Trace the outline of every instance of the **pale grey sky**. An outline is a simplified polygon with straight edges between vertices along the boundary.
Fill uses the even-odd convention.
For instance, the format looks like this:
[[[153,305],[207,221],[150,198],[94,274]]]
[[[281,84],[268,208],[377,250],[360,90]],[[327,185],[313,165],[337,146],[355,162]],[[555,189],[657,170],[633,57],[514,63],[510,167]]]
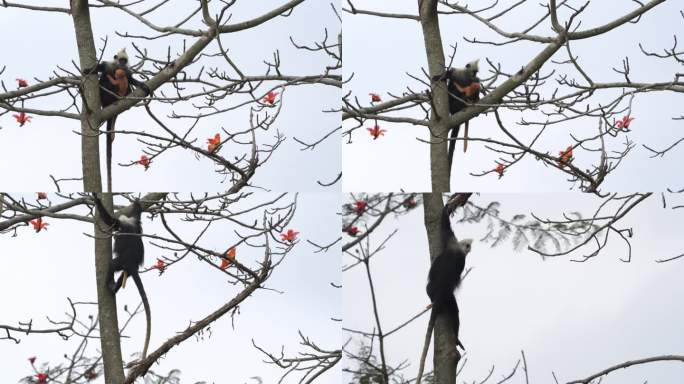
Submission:
[[[349,92],[365,106],[369,105],[369,92],[379,93],[385,102],[409,90],[424,91],[427,86],[409,77],[407,73],[424,79],[421,69],[427,69],[423,36],[420,24],[414,20],[382,18],[364,15],[351,15],[345,12],[343,16],[345,53],[344,60],[344,78],[352,77],[344,86],[344,95]],[[596,82],[618,82],[625,79],[612,68],[622,68],[622,60],[629,55],[632,81],[670,82],[683,68],[673,60],[662,60],[642,55],[637,44],[643,43],[645,49],[658,52],[673,46],[673,35],[679,34],[681,44],[684,20],[680,14],[682,2],[668,1],[647,13],[638,24],[628,24],[599,37],[575,42],[571,46],[581,65]],[[375,141],[364,128],[374,125],[368,120],[364,127],[353,134],[353,143],[343,145],[344,191],[425,191],[430,189],[428,145],[416,139],[430,140],[427,128],[403,123],[378,122],[388,132]],[[633,103],[631,131],[627,136],[638,145],[602,186],[608,191],[661,190],[667,187],[680,188],[683,181],[680,165],[684,159],[684,147],[680,145],[661,159],[650,159],[642,144],[661,150],[684,136],[684,124],[670,119],[682,115],[682,96],[674,93],[652,93],[637,96]],[[471,142],[465,156],[459,147],[455,154],[451,180],[452,190],[469,190],[493,192],[566,191],[570,188],[566,175],[553,168],[543,166],[530,157],[515,165],[500,180],[494,173],[480,178],[469,175],[494,169],[498,154],[485,149],[482,143]],[[514,73],[543,48],[541,44],[521,43],[502,46],[474,45],[465,41],[464,37],[501,41],[494,32],[468,16],[450,15],[439,18],[446,56],[451,53],[450,45],[459,44],[454,66],[461,66],[475,58],[481,58],[481,79],[491,76],[485,59],[501,64],[503,72]],[[597,134],[597,120],[579,119],[547,129],[535,148],[555,155],[572,143],[570,134],[580,137]],[[635,8],[637,3],[627,0],[593,1],[580,18],[584,29],[602,24]],[[530,25],[530,21],[545,12],[538,2],[530,1],[507,16],[497,19],[496,23],[507,31],[516,32]],[[417,2],[413,0],[358,0],[353,2],[357,8],[380,12],[417,14]],[[502,139],[493,114],[475,117],[470,123],[470,137]],[[516,125],[522,118],[544,120],[539,112],[529,111],[522,114],[504,111],[502,118],[507,127],[522,138],[531,138],[538,129]],[[547,76],[554,68],[557,72],[541,89],[542,96],[549,97],[559,75],[563,73],[580,80],[580,75],[568,65],[560,66],[548,62],[540,71]],[[575,164],[583,170],[598,159],[599,153],[575,150]],[[604,103],[620,90],[596,93],[593,104]],[[540,35],[551,35],[548,20],[532,31]],[[499,1],[496,9],[483,14],[488,17],[517,1]],[[391,116],[425,117],[419,108],[415,112],[399,111]],[[621,149],[624,141],[623,137],[608,141],[608,149]],[[485,6],[480,2],[458,2],[476,10]],[[552,59],[557,61],[566,60],[567,54],[563,48]],[[348,129],[356,124],[350,119],[343,124]],[[580,8],[585,2],[573,0],[569,2]]]
[[[658,264],[653,260],[671,257],[684,252],[680,223],[682,211],[663,210],[657,194],[631,212],[617,227],[634,229],[632,263],[623,263],[618,259],[626,257],[626,245],[613,237],[601,255],[583,264],[569,261],[593,251],[592,247],[566,257],[542,259],[531,251],[515,252],[509,241],[494,249],[479,240],[487,233],[486,223],[454,226],[457,237],[476,239],[466,262],[472,270],[457,293],[461,315],[461,341],[466,345],[468,361],[458,382],[480,382],[495,365],[494,382],[510,372],[524,349],[528,363],[531,383],[553,383],[551,372],[555,372],[560,382],[583,378],[620,362],[664,354],[682,354],[684,310],[679,304],[684,293],[681,277],[684,272],[684,260]],[[382,327],[388,332],[421,311],[430,302],[424,290],[430,263],[421,207],[396,220],[388,219],[372,236],[371,244],[377,244],[394,229],[399,230],[383,251],[373,257],[371,267]],[[536,214],[544,218],[560,219],[563,212],[580,211],[586,218],[600,202],[593,196],[566,193],[562,194],[475,194],[470,200],[482,207],[495,200],[501,202],[502,217],[510,219],[514,214]],[[374,326],[367,279],[362,265],[344,272],[344,327],[371,331]],[[411,364],[405,372],[407,378],[415,376],[429,315],[425,315],[388,338],[386,347],[388,362],[395,365],[405,360]],[[631,368],[609,375],[603,383],[638,384],[648,383],[679,384],[684,376],[684,366],[676,361]],[[432,370],[432,345],[425,370]],[[519,376],[510,383],[524,383],[524,376]],[[343,265],[351,264],[352,258],[343,256]]]
[[[339,244],[328,251],[319,253],[306,240],[326,245],[339,237],[339,195],[335,193],[302,193],[297,198],[298,208],[289,227],[300,231],[300,241],[275,270],[265,286],[271,290],[258,290],[241,305],[233,324],[229,314],[213,323],[202,339],[189,338],[170,352],[151,369],[161,373],[180,368],[184,384],[204,380],[210,383],[252,383],[250,376],[261,376],[265,383],[275,383],[283,371],[261,362],[265,357],[252,346],[252,342],[277,355],[284,345],[286,355],[295,356],[301,351],[298,330],[323,348],[332,350],[341,347],[340,323],[330,319],[341,318],[341,290],[330,285],[341,283]],[[67,299],[96,302],[92,240],[84,234],[92,234],[92,225],[67,220],[47,219],[50,224],[47,231],[36,233],[29,227],[21,228],[16,238],[6,233],[0,237],[0,304],[3,309],[0,324],[14,325],[18,322],[33,319],[35,327],[49,327],[45,317],[60,321],[70,309]],[[187,327],[190,322],[203,318],[235,295],[239,288],[227,283],[223,277],[192,256],[188,257],[159,277],[155,271],[142,275],[152,312],[151,350]],[[7,340],[0,341],[0,373],[3,383],[16,383],[20,378],[32,373],[27,357],[38,356],[38,362],[63,362],[62,354],[71,354],[78,337],[64,343],[57,335],[22,335],[20,345]],[[122,350],[124,358],[140,351],[145,331],[144,315],[139,315],[125,332]],[[234,231],[245,232],[242,228],[224,224],[213,228],[200,243],[210,249],[222,249],[227,241],[235,238]],[[118,295],[119,321],[124,319],[123,305],[133,308],[140,302],[138,294],[132,283]],[[237,258],[248,265],[261,259],[260,248],[237,249]],[[151,267],[159,256],[173,256],[167,251],[152,246],[147,242],[144,267]],[[257,193],[246,199],[240,206],[249,207],[277,197],[277,193]],[[145,233],[164,235],[160,222],[143,221]],[[339,366],[321,377],[320,383],[336,383],[340,374]],[[179,226],[184,237],[195,238],[201,229],[188,224]],[[96,308],[82,307],[80,317],[96,313]],[[91,356],[99,349],[99,340],[91,340]],[[282,206],[294,199],[295,195],[290,193],[278,206]],[[35,193],[26,194],[27,199],[35,199]]]

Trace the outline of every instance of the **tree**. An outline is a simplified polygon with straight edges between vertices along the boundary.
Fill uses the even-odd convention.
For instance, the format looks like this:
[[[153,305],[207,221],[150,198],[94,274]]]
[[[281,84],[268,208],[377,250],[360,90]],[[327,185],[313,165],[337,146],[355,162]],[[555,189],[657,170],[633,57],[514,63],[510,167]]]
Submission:
[[[132,294],[137,304],[140,300],[135,288],[123,289],[116,297],[104,286],[108,259],[99,257],[107,253],[96,248],[109,246],[109,231],[92,214],[93,198],[85,194],[26,195],[5,193],[1,197],[0,231],[4,258],[5,264],[15,266],[37,261],[35,278],[16,283],[17,309],[35,308],[29,321],[17,320],[16,325],[9,319],[0,320],[1,339],[3,351],[12,351],[14,343],[38,338],[30,364],[31,372],[23,381],[27,383],[41,382],[39,375],[46,375],[44,383],[62,382],[83,383],[104,379],[106,383],[132,383],[142,377],[149,383],[178,382],[181,371],[195,366],[203,371],[202,362],[215,360],[210,354],[217,354],[224,363],[223,374],[242,383],[248,378],[240,364],[249,367],[265,358],[280,367],[274,370],[261,368],[249,376],[271,378],[281,369],[283,376],[302,378],[328,377],[341,356],[340,349],[326,347],[334,337],[337,326],[329,318],[330,307],[320,304],[320,300],[332,301],[336,288],[323,289],[319,277],[297,282],[311,290],[315,281],[324,296],[315,301],[320,309],[304,307],[301,298],[283,294],[294,287],[279,281],[290,268],[281,264],[290,257],[300,270],[310,270],[295,250],[301,239],[310,237],[303,229],[292,226],[298,206],[296,197],[285,194],[233,195],[222,193],[196,195],[155,193],[142,195],[144,239],[147,259],[140,269],[152,310],[152,340],[147,358],[141,359],[137,352],[123,358],[122,345],[129,351],[141,351],[144,325],[136,321],[143,308],[138,303],[132,311],[126,304],[127,294]],[[301,344],[299,353],[306,354],[306,360],[270,353],[283,340],[298,340]],[[319,203],[315,233],[337,236],[333,213],[321,215]],[[329,277],[337,265],[334,259],[319,254],[315,270],[324,278]],[[208,342],[212,335],[222,338],[218,348],[205,344],[202,355],[188,358],[193,348],[188,339]],[[67,297],[69,308],[60,319],[51,314],[64,305],[54,297],[72,291],[62,286],[77,290],[78,298]],[[50,343],[57,337],[64,341],[64,358],[60,361]],[[329,320],[312,328],[310,324],[295,327],[290,322],[301,322],[308,318]],[[44,292],[55,301],[24,301],[34,293]],[[134,195],[117,196],[117,207],[124,210]],[[87,243],[96,245],[95,270],[89,261]],[[78,230],[95,222],[95,231],[79,236]],[[313,234],[313,227],[302,218],[297,221]],[[279,291],[282,303],[267,298]],[[277,313],[280,304],[291,309],[286,313]],[[5,273],[3,290],[8,290],[8,277]],[[318,336],[321,326],[330,336]],[[92,283],[97,283],[97,301],[94,296]],[[283,345],[281,351],[293,354],[290,348]],[[16,359],[16,354],[2,353],[8,358]],[[4,313],[18,315],[15,309]],[[117,313],[116,298],[121,302]],[[317,342],[308,333],[316,334]],[[167,364],[179,364],[171,369]]]
[[[663,1],[603,3],[553,0],[542,4],[526,1],[482,5],[476,2],[419,0],[411,6],[398,2],[380,3],[348,0],[345,7],[345,29],[350,31],[351,50],[345,64],[354,75],[346,85],[343,114],[347,164],[354,172],[346,182],[358,191],[360,184],[374,190],[430,190],[437,193],[452,190],[548,190],[547,183],[558,191],[569,187],[606,196],[605,183],[614,178],[612,185],[628,185],[649,189],[671,187],[671,175],[676,172],[671,159],[656,162],[645,157],[679,156],[682,139],[678,129],[681,111],[673,101],[682,90],[681,59],[676,37],[682,24],[680,3]],[[481,101],[450,117],[444,82],[429,80],[443,73],[446,67],[460,67],[479,56],[483,89]],[[457,150],[451,175],[445,157],[449,130],[470,121],[471,147],[467,154]],[[383,143],[358,137],[369,124],[386,130]],[[384,42],[370,48],[354,41],[369,28],[374,28],[374,38]],[[645,175],[636,177],[630,172],[645,163],[662,171],[658,176]],[[654,39],[644,37],[646,31],[676,22],[672,29],[659,29]],[[663,46],[671,30],[676,35],[673,47]],[[368,103],[367,92],[377,92],[379,101]],[[358,167],[370,161],[371,144],[374,167]],[[653,135],[652,126],[658,126],[662,135]],[[429,147],[429,164],[422,156]],[[400,76],[408,70],[408,83]],[[411,170],[397,174],[394,169]]]
[[[451,217],[456,237],[477,239],[468,258],[463,285],[456,292],[461,312],[461,340],[467,348],[462,359],[448,330],[435,328],[434,364],[426,364],[421,382],[452,383],[457,382],[507,382],[523,376],[530,382],[545,381],[581,383],[616,382],[632,377],[665,379],[678,376],[677,366],[670,368],[654,362],[684,362],[672,341],[680,338],[678,329],[666,326],[684,317],[684,313],[668,311],[663,304],[675,300],[681,289],[673,287],[683,269],[681,243],[675,229],[681,220],[681,190],[656,195],[651,193],[615,194],[604,198],[584,194],[546,194],[472,195]],[[351,203],[361,200],[371,202],[374,207],[358,218],[351,211],[344,220],[356,220],[360,232],[344,244],[345,297],[353,298],[347,306],[344,329],[347,334],[344,372],[353,377],[372,373],[383,378],[380,383],[413,383],[420,371],[420,353],[429,316],[428,299],[424,290],[429,264],[425,255],[439,253],[436,222],[442,207],[442,194],[425,194],[421,197],[395,194],[350,195]],[[423,217],[398,208],[409,197],[413,206],[423,204]],[[518,359],[511,360],[511,350],[521,352]],[[571,357],[584,352],[582,360]],[[423,238],[421,227],[425,227],[427,236]],[[396,214],[397,220],[386,219]]]
[[[140,185],[154,184],[156,190],[181,190],[198,183],[235,192],[247,185],[259,185],[269,188],[288,184],[283,175],[294,166],[301,150],[324,147],[321,171],[290,173],[290,178],[315,188],[315,180],[325,180],[319,184],[332,185],[338,178],[338,167],[327,153],[335,143],[323,143],[329,132],[338,129],[337,113],[327,104],[340,93],[341,41],[334,31],[340,25],[326,25],[330,19],[339,20],[332,5],[294,0],[268,7],[242,5],[235,2],[164,3],[151,5],[138,2],[127,4],[106,0],[93,1],[71,1],[69,7],[52,7],[3,1],[0,9],[7,17],[22,23],[25,30],[7,43],[13,52],[11,64],[0,69],[0,75],[6,76],[0,98],[0,114],[5,116],[2,160],[26,158],[23,167],[8,168],[5,183],[20,183],[28,173],[32,176],[30,182],[45,184],[49,174],[57,188],[74,190],[74,182],[81,182],[83,191],[101,191],[102,181],[99,142],[105,130],[103,122],[118,115],[113,155],[113,190],[141,190]],[[98,63],[109,60],[122,47],[128,48],[133,76],[145,82],[153,94],[148,96],[140,89],[101,110],[97,74],[91,71]],[[59,31],[53,38],[59,41],[56,47],[41,42],[36,48],[22,49],[35,35],[42,36],[46,33],[34,20],[53,26]],[[71,155],[80,143],[80,172],[74,172],[74,164],[63,165],[60,157],[76,160]],[[288,151],[258,178],[257,169],[262,169],[280,149]],[[321,24],[311,23],[296,29],[290,28],[304,18],[319,20]],[[317,132],[301,132],[297,125],[316,124]],[[69,41],[64,28],[72,28],[76,35]],[[14,24],[7,23],[1,33],[9,35]],[[71,47],[77,47],[74,58],[69,56]],[[31,154],[27,155],[25,143],[30,143]],[[71,26],[62,18],[71,16]],[[295,142],[289,142],[286,135],[294,136]],[[71,60],[72,69],[66,67],[66,60]],[[168,172],[179,177],[169,179]],[[37,150],[36,143],[46,146]]]

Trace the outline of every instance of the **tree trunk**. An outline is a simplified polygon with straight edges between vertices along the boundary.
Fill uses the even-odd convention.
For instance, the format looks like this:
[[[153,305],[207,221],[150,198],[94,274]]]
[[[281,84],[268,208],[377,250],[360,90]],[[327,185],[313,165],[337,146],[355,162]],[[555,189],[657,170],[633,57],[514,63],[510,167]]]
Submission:
[[[431,89],[432,105],[429,126],[431,133],[430,155],[431,169],[431,182],[432,192],[449,192],[450,174],[447,159],[448,132],[447,119],[441,118],[449,116],[447,88],[440,82],[432,82]],[[418,0],[420,19],[423,33],[430,78],[441,75],[445,68],[443,48],[439,26],[436,0]]]
[[[440,384],[452,384],[456,383],[456,369],[461,356],[457,349],[455,336],[452,330],[449,326],[447,317],[443,316],[437,316],[435,323],[433,340],[434,350],[433,362],[435,383]],[[423,193],[424,221],[428,236],[429,249],[431,262],[442,252],[443,240],[441,237],[440,222],[442,210],[444,206],[441,193]]]
[[[100,338],[103,361],[105,382],[113,384],[123,383],[124,375],[120,345],[120,339],[115,297],[106,285],[108,269],[111,261],[112,251],[111,237],[101,230],[103,224],[96,213],[96,221],[94,225],[95,241],[95,264],[99,319]],[[81,128],[83,187],[83,191],[96,192],[101,192],[101,177],[100,168],[98,124],[97,114],[101,107],[99,97],[98,81],[96,73],[84,76],[81,90],[83,103],[82,108]],[[71,0],[71,9],[79,55],[81,69],[93,68],[97,62],[88,4],[88,0]],[[111,211],[113,206],[111,194],[105,194],[102,199],[105,207]]]

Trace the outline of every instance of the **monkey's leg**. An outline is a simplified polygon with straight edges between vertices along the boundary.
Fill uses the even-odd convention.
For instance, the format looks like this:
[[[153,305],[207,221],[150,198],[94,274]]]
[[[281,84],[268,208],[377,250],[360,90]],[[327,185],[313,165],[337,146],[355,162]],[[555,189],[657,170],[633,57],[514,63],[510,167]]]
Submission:
[[[122,272],[116,282],[112,287],[112,290],[114,294],[116,294],[120,288],[124,285],[124,281],[126,273],[127,272],[123,271]]]
[[[456,339],[456,344],[465,350],[465,348],[461,342],[459,338],[459,330],[460,326],[459,311],[457,303],[455,298],[452,294],[448,301],[445,309],[448,313],[452,326]]]
[[[122,271],[123,267],[119,258],[115,257],[110,263],[109,270],[107,276],[107,285],[112,291],[115,295],[120,287],[121,275],[119,279],[115,284],[114,278],[114,274],[118,271]]]
[[[468,144],[468,135],[469,125],[469,121],[466,121],[465,124],[464,135],[463,150],[464,154],[467,150]]]

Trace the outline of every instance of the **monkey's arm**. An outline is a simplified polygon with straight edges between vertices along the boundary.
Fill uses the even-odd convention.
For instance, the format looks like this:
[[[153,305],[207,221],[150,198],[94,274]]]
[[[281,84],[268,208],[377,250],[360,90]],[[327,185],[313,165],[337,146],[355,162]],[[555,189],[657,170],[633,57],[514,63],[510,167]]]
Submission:
[[[101,201],[97,195],[93,192],[93,198],[95,202],[98,212],[102,220],[110,227],[115,228],[119,228],[119,221],[111,216],[107,210],[103,205]]]
[[[133,77],[131,72],[126,70],[126,74],[130,85],[141,88],[145,91],[146,95],[150,95],[152,93],[151,92],[148,86],[143,82],[139,81]]]
[[[106,70],[106,63],[102,62],[100,62],[95,66],[91,68],[85,69],[81,72],[86,75],[89,74],[105,72]]]
[[[444,71],[441,75],[434,76],[432,77],[432,81],[444,81],[452,77],[453,68],[448,68],[448,69]]]

